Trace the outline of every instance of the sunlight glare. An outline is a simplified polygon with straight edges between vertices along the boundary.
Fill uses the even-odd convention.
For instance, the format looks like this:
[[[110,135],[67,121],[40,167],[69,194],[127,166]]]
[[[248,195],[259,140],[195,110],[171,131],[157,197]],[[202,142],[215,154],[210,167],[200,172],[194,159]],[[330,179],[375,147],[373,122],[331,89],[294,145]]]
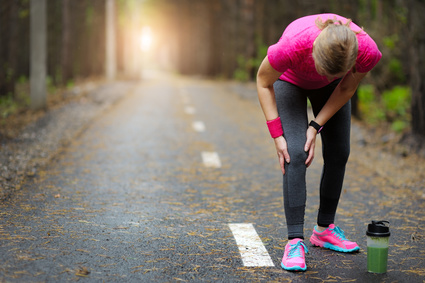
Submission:
[[[152,32],[150,27],[148,26],[144,26],[146,27],[143,27],[140,38],[140,46],[141,50],[145,52],[149,51],[152,45],[153,41]]]

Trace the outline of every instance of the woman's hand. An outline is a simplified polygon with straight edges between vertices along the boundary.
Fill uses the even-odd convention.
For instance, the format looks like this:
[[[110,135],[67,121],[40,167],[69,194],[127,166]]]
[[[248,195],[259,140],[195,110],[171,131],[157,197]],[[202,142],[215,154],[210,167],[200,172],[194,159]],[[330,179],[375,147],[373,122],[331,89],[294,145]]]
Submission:
[[[284,164],[290,162],[290,157],[288,151],[287,144],[285,138],[282,136],[281,136],[274,139],[275,144],[279,161],[281,168],[283,174],[285,174]]]
[[[314,128],[310,126],[309,126],[306,133],[306,140],[305,149],[304,147],[305,152],[308,152],[308,156],[305,163],[307,166],[308,167],[310,166],[314,158],[315,143],[317,132],[318,131]]]

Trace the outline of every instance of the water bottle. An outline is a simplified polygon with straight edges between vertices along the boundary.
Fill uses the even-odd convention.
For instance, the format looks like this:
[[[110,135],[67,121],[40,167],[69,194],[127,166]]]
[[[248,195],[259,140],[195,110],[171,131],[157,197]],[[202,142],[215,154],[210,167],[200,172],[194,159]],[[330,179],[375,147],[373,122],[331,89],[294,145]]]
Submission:
[[[372,223],[368,224],[368,228],[366,233],[367,237],[367,266],[368,272],[375,273],[385,273],[387,270],[387,266],[388,252],[390,232],[389,231],[389,221],[372,221]]]

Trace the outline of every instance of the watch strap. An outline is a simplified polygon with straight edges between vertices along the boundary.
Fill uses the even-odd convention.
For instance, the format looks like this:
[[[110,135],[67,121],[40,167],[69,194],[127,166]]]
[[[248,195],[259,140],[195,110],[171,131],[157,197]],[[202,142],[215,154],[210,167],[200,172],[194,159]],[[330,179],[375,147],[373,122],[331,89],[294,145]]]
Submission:
[[[320,125],[313,120],[309,123],[309,126],[311,126],[317,130],[317,133],[320,133],[322,131],[323,127],[323,126]]]

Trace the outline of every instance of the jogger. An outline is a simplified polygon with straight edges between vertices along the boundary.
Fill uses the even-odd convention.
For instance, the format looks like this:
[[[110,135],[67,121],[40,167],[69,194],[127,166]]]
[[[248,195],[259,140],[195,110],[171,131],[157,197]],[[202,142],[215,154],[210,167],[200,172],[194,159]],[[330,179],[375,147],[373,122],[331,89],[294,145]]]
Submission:
[[[304,242],[304,220],[306,200],[306,169],[313,162],[317,134],[321,133],[324,164],[319,187],[320,191],[320,202],[316,226],[309,241],[314,245],[342,252],[351,252],[359,249],[357,244],[346,239],[343,230],[334,224],[335,216],[341,193],[345,172],[345,168],[350,152],[350,128],[351,114],[350,100],[361,81],[378,62],[382,56],[376,44],[368,34],[348,19],[334,14],[321,14],[303,17],[292,22],[285,30],[277,43],[270,46],[257,74],[257,89],[260,102],[271,136],[274,141],[283,176],[284,207],[288,233],[288,241],[282,261],[282,267],[287,270],[298,271],[306,271],[305,256],[308,249]],[[311,103],[315,118],[309,124],[307,113],[307,98]]]

